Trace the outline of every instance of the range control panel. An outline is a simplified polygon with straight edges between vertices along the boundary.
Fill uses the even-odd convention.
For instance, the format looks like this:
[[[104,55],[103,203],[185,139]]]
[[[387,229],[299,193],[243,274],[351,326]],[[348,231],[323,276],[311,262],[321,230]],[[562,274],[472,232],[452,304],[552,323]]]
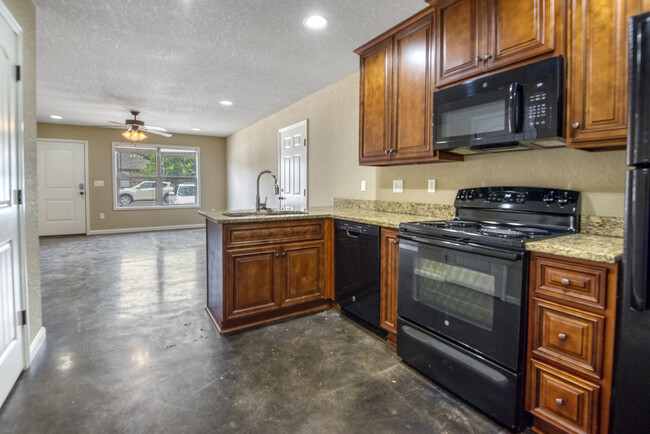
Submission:
[[[510,210],[570,213],[575,212],[579,199],[579,192],[570,190],[524,187],[481,187],[458,190],[454,205],[458,208],[510,209]]]

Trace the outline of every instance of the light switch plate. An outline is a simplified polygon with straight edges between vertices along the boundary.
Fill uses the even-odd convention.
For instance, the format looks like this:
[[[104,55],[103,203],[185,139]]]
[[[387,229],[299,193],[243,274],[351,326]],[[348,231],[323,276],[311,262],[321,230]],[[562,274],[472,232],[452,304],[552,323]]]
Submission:
[[[105,219],[105,214],[103,213],[99,213],[99,218],[101,219]]]
[[[366,191],[367,187],[367,185],[366,180],[362,180],[361,183],[361,191],[364,192]]]
[[[393,192],[396,193],[403,193],[403,180],[393,180]]]
[[[103,187],[104,185],[104,181],[102,180],[95,180],[94,182],[94,186],[97,187]]]
[[[435,193],[436,189],[436,180],[434,179],[429,179],[428,182],[428,192],[431,193]]]

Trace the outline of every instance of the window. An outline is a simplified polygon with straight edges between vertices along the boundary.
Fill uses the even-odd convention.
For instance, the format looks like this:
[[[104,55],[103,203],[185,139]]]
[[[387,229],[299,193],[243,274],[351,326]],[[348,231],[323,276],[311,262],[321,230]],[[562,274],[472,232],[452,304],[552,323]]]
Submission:
[[[199,164],[199,149],[192,147],[134,146],[113,143],[114,163],[114,199],[115,209],[154,208],[163,208],[196,207],[200,206]]]

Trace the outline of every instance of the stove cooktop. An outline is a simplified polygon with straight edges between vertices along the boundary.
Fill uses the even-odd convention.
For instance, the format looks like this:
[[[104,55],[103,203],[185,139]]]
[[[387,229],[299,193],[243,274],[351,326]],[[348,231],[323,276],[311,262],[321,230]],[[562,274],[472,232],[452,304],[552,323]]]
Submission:
[[[573,231],[555,230],[538,227],[510,224],[504,224],[462,220],[439,220],[437,221],[427,221],[404,223],[400,225],[401,229],[407,232],[432,237],[437,237],[464,241],[471,241],[482,244],[497,245],[512,247],[523,247],[527,241],[539,240],[574,233]]]

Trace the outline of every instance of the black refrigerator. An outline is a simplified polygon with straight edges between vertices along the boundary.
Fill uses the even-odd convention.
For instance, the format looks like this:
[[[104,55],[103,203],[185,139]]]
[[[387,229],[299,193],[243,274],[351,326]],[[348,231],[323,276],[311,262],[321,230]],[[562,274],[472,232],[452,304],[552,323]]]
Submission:
[[[650,227],[650,12],[630,18],[629,116],[627,164],[632,167],[627,172],[626,184],[625,237],[623,267],[623,283],[618,302],[617,333],[613,386],[612,424],[611,429],[613,433],[633,433],[650,429]]]

